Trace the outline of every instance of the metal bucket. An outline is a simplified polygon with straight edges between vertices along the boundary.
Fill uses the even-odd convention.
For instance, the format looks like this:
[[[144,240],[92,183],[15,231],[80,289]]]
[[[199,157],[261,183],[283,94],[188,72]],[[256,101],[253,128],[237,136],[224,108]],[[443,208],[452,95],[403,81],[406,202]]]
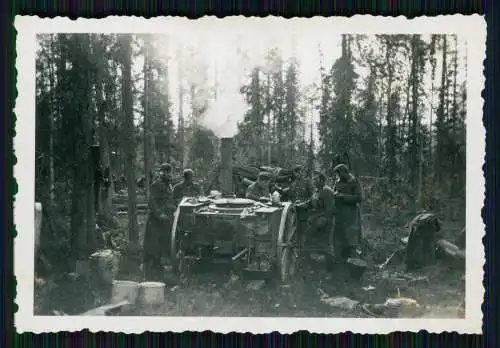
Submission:
[[[139,283],[131,281],[113,280],[112,295],[111,301],[113,304],[118,303],[124,300],[128,301],[130,305],[134,305],[137,301],[139,294]]]
[[[101,250],[91,255],[92,265],[99,275],[101,279],[108,283],[108,284],[112,283],[119,270],[119,264],[120,260],[119,258],[119,254],[111,250]]]
[[[409,298],[391,298],[386,300],[385,304],[385,310],[386,316],[391,317],[411,317],[417,314],[420,307],[416,300]]]
[[[160,305],[164,303],[164,299],[165,283],[159,282],[144,282],[140,284],[141,290],[141,303],[147,305]]]
[[[347,266],[350,276],[355,279],[359,279],[361,278],[368,267],[368,264],[363,260],[356,258],[349,258],[346,263],[347,263]]]

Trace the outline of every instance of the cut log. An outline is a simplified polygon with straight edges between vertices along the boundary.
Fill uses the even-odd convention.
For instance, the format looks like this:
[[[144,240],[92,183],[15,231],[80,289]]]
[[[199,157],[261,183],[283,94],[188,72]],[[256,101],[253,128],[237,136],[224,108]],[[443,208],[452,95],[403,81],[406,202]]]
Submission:
[[[118,204],[114,206],[117,211],[127,211],[128,209],[128,205],[126,204]],[[148,206],[147,204],[137,204],[136,208],[138,211],[142,211],[147,210]]]
[[[121,301],[121,302],[114,304],[110,304],[98,307],[90,310],[83,313],[82,316],[103,316],[118,312],[126,306],[129,305],[129,301]]]
[[[117,204],[127,204],[128,200],[128,195],[118,194],[114,194],[112,197],[112,203]],[[148,201],[146,196],[142,195],[138,195],[137,198],[137,204],[147,204]]]
[[[437,254],[447,259],[459,262],[462,265],[464,265],[465,257],[465,250],[459,249],[457,246],[450,242],[446,240],[439,240],[437,243]]]
[[[466,247],[466,237],[465,226],[461,231],[457,237],[455,241],[455,244],[461,249],[465,249]]]
[[[459,250],[456,254],[457,257],[461,259],[465,260],[466,257],[465,250]]]
[[[438,247],[449,249],[450,251],[457,252],[461,249],[460,248],[454,244],[446,240],[442,239],[437,242]]]

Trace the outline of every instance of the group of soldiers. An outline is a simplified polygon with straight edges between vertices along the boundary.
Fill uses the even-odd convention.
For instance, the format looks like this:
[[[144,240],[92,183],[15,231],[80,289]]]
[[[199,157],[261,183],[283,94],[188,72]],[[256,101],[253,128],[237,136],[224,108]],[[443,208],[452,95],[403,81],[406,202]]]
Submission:
[[[299,166],[294,167],[291,184],[285,191],[288,199],[295,203],[297,209],[298,225],[299,230],[303,231],[301,243],[305,243],[308,235],[317,234],[328,243],[328,262],[331,266],[334,260],[344,264],[348,259],[356,256],[355,252],[360,242],[361,236],[360,205],[362,198],[362,192],[360,182],[350,171],[346,164],[337,164],[330,173],[334,176],[334,184],[332,188],[328,183],[328,175],[318,171],[313,172],[313,183],[307,180],[303,168]],[[270,195],[269,184],[271,177],[267,172],[260,172],[257,181],[248,187],[246,194],[247,198],[257,200],[267,200]]]
[[[167,256],[170,249],[171,237],[169,231],[171,230],[174,213],[182,198],[188,196],[193,197],[201,195],[199,186],[193,180],[193,172],[190,168],[183,171],[183,180],[179,183],[173,186],[172,183],[173,175],[173,167],[169,164],[164,164],[160,166],[159,177],[151,186],[151,196],[149,202],[149,212],[144,239],[143,254],[143,258],[144,272],[147,279],[157,279],[161,276],[162,257]]]
[[[302,166],[296,166],[288,186],[282,193],[286,194],[287,200],[294,202],[297,208],[298,226],[304,236],[315,233],[320,234],[323,240],[328,241],[328,255],[332,256],[329,260],[345,263],[349,257],[353,257],[361,236],[361,224],[359,212],[359,205],[362,199],[361,186],[358,180],[350,171],[346,164],[339,164],[332,168],[331,174],[334,180],[333,187],[328,185],[328,176],[316,170],[313,175],[313,181],[308,180]],[[167,256],[170,249],[170,232],[175,210],[183,197],[194,197],[202,194],[200,188],[193,180],[193,171],[189,169],[183,170],[183,181],[172,187],[173,170],[171,164],[162,164],[159,177],[151,186],[150,208],[144,240],[143,255],[145,277],[149,279],[157,279],[161,274],[162,257]],[[246,198],[261,201],[271,201],[270,185],[272,178],[271,174],[267,172],[259,172],[257,181],[248,186],[245,194]]]

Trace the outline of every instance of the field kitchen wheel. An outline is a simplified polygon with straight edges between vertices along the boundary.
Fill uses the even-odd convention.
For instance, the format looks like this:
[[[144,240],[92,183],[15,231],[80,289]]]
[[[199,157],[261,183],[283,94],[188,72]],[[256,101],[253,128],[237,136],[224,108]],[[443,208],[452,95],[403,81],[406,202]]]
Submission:
[[[180,206],[184,200],[184,198],[177,208],[174,214],[174,218],[171,233],[170,258],[172,265],[173,270],[176,274],[180,274],[184,273],[185,266],[184,253],[182,246],[182,242],[179,229],[180,210]]]
[[[283,282],[287,282],[293,278],[297,266],[298,250],[297,218],[294,204],[286,202],[283,210],[279,227],[277,246],[277,268],[280,279]]]

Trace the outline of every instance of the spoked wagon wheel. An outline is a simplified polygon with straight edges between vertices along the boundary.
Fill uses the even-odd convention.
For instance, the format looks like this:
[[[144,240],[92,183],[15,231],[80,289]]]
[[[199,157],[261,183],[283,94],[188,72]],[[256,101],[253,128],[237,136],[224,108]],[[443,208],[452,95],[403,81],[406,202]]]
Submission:
[[[277,248],[277,268],[281,282],[289,282],[294,276],[296,271],[299,248],[298,242],[297,219],[295,208],[291,203],[286,203],[283,210],[279,228]]]
[[[177,275],[181,275],[185,273],[186,264],[184,257],[184,251],[182,246],[182,242],[179,227],[180,213],[180,209],[179,207],[175,210],[171,233],[170,258],[173,270]]]

